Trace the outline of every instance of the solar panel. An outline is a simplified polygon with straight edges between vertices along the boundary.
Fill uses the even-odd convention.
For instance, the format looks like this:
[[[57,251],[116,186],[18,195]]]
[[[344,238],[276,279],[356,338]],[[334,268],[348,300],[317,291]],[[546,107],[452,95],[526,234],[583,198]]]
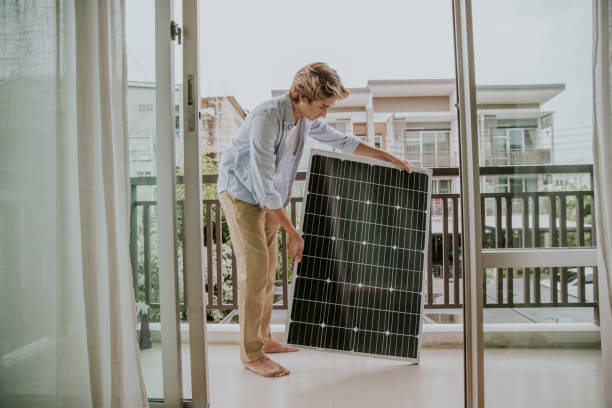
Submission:
[[[423,304],[423,287],[429,231],[429,208],[431,184],[431,169],[414,169],[410,174],[386,162],[318,150],[312,150],[310,158],[301,222],[305,245],[302,258],[294,272],[284,343],[291,345],[418,362],[420,351],[420,339]]]

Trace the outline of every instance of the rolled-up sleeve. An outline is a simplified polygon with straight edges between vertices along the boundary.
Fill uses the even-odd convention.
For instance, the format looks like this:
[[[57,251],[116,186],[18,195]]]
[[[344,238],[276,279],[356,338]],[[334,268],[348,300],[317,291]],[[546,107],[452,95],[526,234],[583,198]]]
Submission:
[[[312,122],[309,132],[309,136],[316,140],[327,144],[343,153],[352,154],[362,140],[352,134],[343,134],[331,126],[324,120],[321,117]]]
[[[270,209],[277,209],[282,207],[282,200],[280,196],[276,191],[274,187],[275,162],[274,143],[278,130],[277,126],[269,119],[264,116],[257,116],[252,118],[249,125],[250,141],[250,150],[251,176],[254,189],[255,197],[261,207],[267,207]]]

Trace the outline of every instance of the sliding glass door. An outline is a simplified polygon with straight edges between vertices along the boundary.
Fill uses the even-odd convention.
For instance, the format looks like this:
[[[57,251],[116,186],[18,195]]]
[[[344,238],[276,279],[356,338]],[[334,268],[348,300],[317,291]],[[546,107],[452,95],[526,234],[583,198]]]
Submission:
[[[592,11],[590,2],[563,2],[469,1],[455,1],[457,33],[459,37],[457,62],[464,83],[460,85],[464,138],[463,171],[471,175],[464,189],[464,209],[474,226],[467,249],[472,248],[469,272],[474,283],[465,291],[472,299],[468,318],[470,335],[466,345],[468,406],[524,407],[597,406],[601,404],[600,357],[594,219],[592,152]]]
[[[338,405],[350,401],[366,406],[376,399],[408,404],[408,395],[419,401],[419,406],[461,406],[463,399],[463,340],[461,223],[458,136],[454,70],[451,2],[430,5],[417,1],[401,2],[385,1],[362,8],[351,2],[316,1],[298,6],[281,1],[266,1],[262,3],[200,1],[199,60],[199,123],[200,157],[188,159],[185,149],[185,167],[202,162],[204,284],[207,290],[200,297],[206,299],[210,363],[210,400],[213,405],[292,406]],[[351,93],[347,100],[338,101],[326,117],[328,124],[341,132],[354,134],[370,145],[377,145],[419,166],[433,168],[434,181],[441,186],[433,195],[431,237],[432,256],[428,259],[425,307],[425,325],[423,357],[420,367],[396,366],[392,363],[303,350],[291,355],[270,355],[293,371],[290,376],[276,383],[267,383],[259,389],[257,377],[245,374],[240,363],[238,349],[237,273],[224,215],[219,205],[216,189],[218,167],[231,138],[258,104],[272,98],[286,96],[295,72],[306,64],[322,60],[337,70]],[[279,250],[272,317],[272,335],[282,341],[294,268],[286,253],[287,235],[281,230],[278,235]],[[300,218],[309,152],[313,148],[331,148],[307,137],[304,154],[286,211],[295,223]],[[365,378],[377,382],[377,387],[362,387]],[[200,362],[191,343],[190,362]],[[194,388],[185,391],[185,397],[195,396],[195,381],[191,379]],[[338,392],[319,391],[336,388]],[[183,17],[191,14],[184,8]]]
[[[185,316],[185,310],[179,303],[183,303],[183,281],[179,279],[179,261],[182,257],[183,242],[180,238],[183,205],[181,198],[182,188],[177,189],[177,176],[182,177],[180,163],[182,147],[182,83],[176,80],[175,53],[179,48],[178,25],[174,24],[175,2],[167,0],[152,3],[145,1],[128,2],[126,9],[126,47],[128,62],[128,107],[131,195],[130,230],[130,249],[134,286],[139,313],[139,332],[140,354],[147,394],[151,403],[167,407],[182,407],[182,375],[180,349],[179,319]]]

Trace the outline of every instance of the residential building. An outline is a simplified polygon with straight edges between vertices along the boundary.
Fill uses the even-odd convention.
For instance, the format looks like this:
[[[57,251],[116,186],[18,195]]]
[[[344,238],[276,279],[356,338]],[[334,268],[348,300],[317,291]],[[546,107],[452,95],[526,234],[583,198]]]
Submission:
[[[211,97],[201,98],[200,106],[201,116],[201,127],[200,132],[201,144],[203,151],[210,155],[217,164],[221,159],[224,150],[229,143],[230,138],[237,132],[246,117],[248,112],[242,108],[234,96],[217,96]]]
[[[145,82],[129,81],[127,90],[128,134],[130,173],[130,177],[155,176],[157,151],[156,137],[155,94],[155,82]],[[182,110],[182,85],[177,85],[175,89],[175,134],[177,146],[181,146],[183,135],[181,124]],[[176,149],[176,165],[182,167],[183,159],[183,149]]]
[[[128,133],[130,172],[130,177],[155,176],[157,151],[155,128],[155,84],[151,82],[143,82],[129,81],[128,86]],[[204,154],[209,154],[216,162],[220,158],[232,135],[236,133],[246,117],[248,112],[241,107],[235,97],[231,96],[201,97],[200,106],[201,123],[200,134],[201,146]],[[178,84],[175,90],[175,134],[177,147],[183,146],[182,111],[182,85]],[[176,168],[184,168],[184,153],[182,148],[176,148]]]
[[[420,167],[459,167],[455,79],[412,79],[408,80],[370,80],[364,88],[351,88],[349,97],[336,103],[327,115],[327,121],[338,130],[354,134],[370,144],[381,148],[407,160]],[[534,85],[487,85],[477,86],[478,115],[480,148],[480,166],[554,164],[554,143],[553,112],[541,109],[543,105],[564,90],[564,84],[538,84]],[[482,192],[503,192],[534,191],[538,189],[555,189],[568,183],[563,180],[557,180],[550,175],[499,177],[483,177]],[[434,179],[433,191],[437,193],[459,193],[458,176]],[[306,151],[299,168],[305,170],[310,148],[328,148],[310,139],[306,145]],[[288,90],[272,90],[272,96],[282,95]],[[582,184],[587,181],[582,177],[572,182]]]

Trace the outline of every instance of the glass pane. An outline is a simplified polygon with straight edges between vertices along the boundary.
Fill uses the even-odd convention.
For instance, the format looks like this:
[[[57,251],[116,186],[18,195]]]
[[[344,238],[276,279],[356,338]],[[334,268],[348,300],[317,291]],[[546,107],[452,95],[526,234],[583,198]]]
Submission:
[[[510,192],[513,193],[519,193],[523,192],[523,179],[521,178],[510,178]]]
[[[524,142],[525,149],[531,149],[535,147],[534,143],[536,130],[534,129],[524,129],[524,136],[525,144]]]
[[[434,167],[436,164],[436,134],[429,132],[422,132],[422,157],[424,167]]]
[[[405,151],[404,155],[405,159],[417,166],[423,166],[424,164],[423,156],[421,152],[421,147],[425,149],[425,148],[420,139],[405,139]],[[429,146],[432,148],[434,146]]]
[[[564,247],[568,249],[594,245],[593,230],[592,141],[592,17],[591,2],[552,1],[474,0],[473,5],[475,68],[482,169],[486,176],[481,177],[483,248],[531,248],[534,252],[526,256],[538,259],[537,249],[543,247]],[[599,361],[600,357],[598,329],[594,322],[598,307],[594,295],[597,283],[596,267],[559,266],[543,268],[492,268],[484,270],[485,402],[487,406],[518,407],[600,406]],[[484,147],[492,133],[494,149],[490,152]],[[500,51],[513,57],[500,59]]]
[[[525,191],[528,192],[537,192],[538,188],[539,188],[538,183],[538,179],[534,177],[529,177],[525,179]]]
[[[510,147],[511,150],[522,150],[523,146],[523,129],[509,129],[509,133]]]
[[[338,72],[352,95],[331,108],[325,120],[339,131],[358,135],[367,143],[384,149],[419,166],[457,166],[457,119],[454,109],[455,91],[451,8],[417,1],[399,2],[384,0],[375,7],[359,8],[349,1],[332,2],[315,0],[296,8],[280,0],[273,0],[256,3],[240,2],[240,14],[231,2],[203,0],[201,4],[201,89],[203,98],[227,102],[220,110],[209,109],[202,123],[201,141],[211,154],[211,170],[218,168],[220,158],[248,113],[269,98],[285,96],[296,71],[311,62],[325,61]],[[305,380],[289,380],[279,393],[245,393],[257,380],[255,376],[242,376],[237,344],[215,345],[213,333],[237,332],[240,318],[234,294],[237,288],[235,263],[231,257],[232,245],[223,216],[215,211],[217,203],[210,201],[211,213],[205,212],[205,241],[208,311],[210,340],[209,351],[212,373],[223,372],[223,376],[211,376],[212,406],[292,406],[300,403],[312,406],[349,405],[353,407],[369,407],[383,400],[426,407],[459,407],[463,404],[462,325],[462,274],[461,270],[459,184],[458,175],[449,180],[448,173],[438,188],[449,196],[433,198],[431,242],[436,245],[435,259],[429,264],[424,325],[451,342],[453,349],[443,348],[437,344],[424,348],[421,366],[431,367],[431,372],[422,371],[413,375],[408,366],[362,358],[357,375],[354,356],[303,350],[290,356],[270,355]],[[272,334],[282,341],[293,267],[283,250],[287,241],[281,229],[278,238],[278,260],[273,291]],[[299,224],[303,201],[304,182],[293,183],[292,201],[285,210]],[[326,24],[324,30],[296,28],[296,21],[322,21],[321,10],[327,16],[335,16],[349,24]],[[307,136],[299,170],[306,170],[310,148],[332,150],[329,146]],[[361,387],[363,378],[376,380],[378,387]],[[356,64],[355,56],[366,51],[369,56]],[[404,39],[428,37],[427,44]],[[319,392],[322,387],[335,387],[336,393]],[[383,369],[374,373],[373,364],[383,363]],[[439,393],[439,379],[445,383],[445,393]],[[376,21],[377,30],[363,30]],[[402,391],[418,400],[408,402]],[[342,51],[335,45],[342,42]],[[192,395],[186,388],[185,397]]]
[[[436,163],[437,167],[450,167],[451,165],[450,135],[448,132],[438,132],[436,135],[437,148]]]

